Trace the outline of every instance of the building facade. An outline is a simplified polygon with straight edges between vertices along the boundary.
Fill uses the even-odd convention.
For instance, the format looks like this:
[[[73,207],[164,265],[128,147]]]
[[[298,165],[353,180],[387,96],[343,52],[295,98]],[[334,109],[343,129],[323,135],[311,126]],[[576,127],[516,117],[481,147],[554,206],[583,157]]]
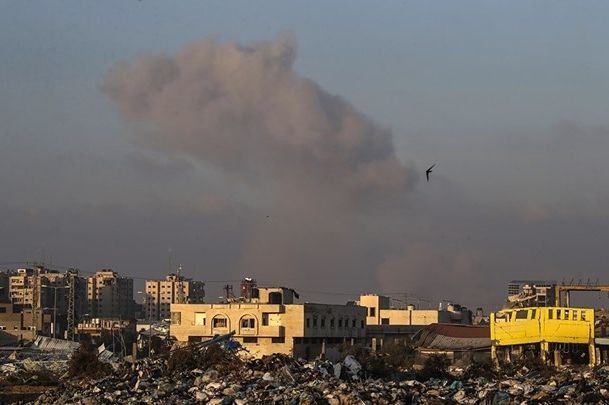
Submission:
[[[413,305],[409,305],[405,308],[401,309],[390,307],[390,297],[373,294],[360,295],[359,305],[367,308],[366,325],[388,325],[411,326],[423,326],[437,323],[472,324],[472,314],[468,309],[457,304],[448,304],[444,309],[416,309]]]
[[[107,269],[96,272],[95,275],[87,277],[87,286],[88,318],[108,318],[129,319],[134,318],[135,312],[135,303],[133,299],[133,279],[119,276],[117,272]]]
[[[416,333],[428,325],[435,324],[459,324],[468,325],[472,323],[472,314],[470,310],[457,304],[449,304],[440,309],[416,309],[413,305],[409,305],[405,308],[393,308],[390,304],[390,297],[372,294],[361,295],[357,303],[366,309],[367,340],[373,351],[390,342],[407,342]]]
[[[21,341],[32,341],[37,334],[43,334],[50,335],[52,328],[52,314],[39,308],[35,312],[30,308],[25,308],[21,305],[8,302],[0,302],[0,345],[15,344]]]
[[[165,280],[147,280],[145,286],[145,300],[144,304],[145,316],[147,320],[161,320],[170,318],[170,308],[171,304],[184,303],[191,303],[196,304],[203,303],[205,298],[204,282],[192,280],[174,274],[170,274],[165,277]]]
[[[591,367],[596,364],[597,356],[597,350],[595,336],[595,317],[594,310],[590,308],[556,307],[532,307],[506,310],[502,310],[491,314],[490,323],[490,332],[492,344],[491,355],[497,365],[511,363],[514,358],[524,356],[526,352],[531,352],[540,357],[544,362],[552,360],[557,367],[566,362],[588,363]],[[604,343],[601,338],[598,344]]]
[[[506,305],[507,308],[520,307],[528,307],[537,306],[544,307],[554,305],[556,294],[556,281],[546,280],[513,280],[508,283],[508,293]]]
[[[304,303],[294,303],[294,290],[278,287],[276,288],[257,288],[255,302],[211,304],[172,304],[170,333],[180,342],[197,342],[235,331],[235,338],[254,356],[258,357],[275,353],[282,353],[309,359],[323,354],[329,358],[338,358],[340,346],[344,344],[364,344],[366,333],[365,321],[367,309],[354,305],[339,305]]]
[[[68,307],[68,296],[70,292],[70,282],[72,273],[75,281],[75,305],[74,309],[76,318],[84,311],[84,288],[83,281],[73,269],[70,273],[49,269],[42,266],[34,268],[22,268],[8,272],[8,301],[21,311],[25,311],[32,315],[32,324],[39,324],[40,318],[39,314],[46,313],[52,313],[51,334],[62,337],[67,327]],[[37,329],[37,333],[44,333],[40,326]]]

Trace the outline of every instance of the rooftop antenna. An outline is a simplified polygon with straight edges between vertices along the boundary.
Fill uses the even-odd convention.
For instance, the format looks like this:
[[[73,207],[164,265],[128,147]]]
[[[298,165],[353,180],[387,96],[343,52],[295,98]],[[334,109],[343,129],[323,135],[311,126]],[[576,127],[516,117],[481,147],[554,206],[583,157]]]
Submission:
[[[183,280],[181,274],[182,267],[180,264],[177,269],[178,290],[178,294],[177,301],[178,304],[182,304],[186,302],[184,302],[184,297]]]

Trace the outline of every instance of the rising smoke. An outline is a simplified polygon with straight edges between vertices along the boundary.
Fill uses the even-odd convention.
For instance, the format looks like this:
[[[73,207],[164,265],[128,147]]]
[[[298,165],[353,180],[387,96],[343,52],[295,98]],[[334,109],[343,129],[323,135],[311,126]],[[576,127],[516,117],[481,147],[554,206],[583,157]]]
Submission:
[[[116,64],[108,74],[102,90],[117,104],[124,119],[133,125],[137,143],[178,156],[186,156],[218,171],[230,182],[270,191],[263,206],[259,207],[260,221],[250,229],[242,255],[242,271],[269,281],[318,285],[316,275],[338,281],[348,275],[351,281],[363,278],[374,284],[374,268],[383,259],[390,232],[378,231],[379,223],[387,219],[395,207],[401,207],[407,192],[417,180],[416,173],[402,164],[396,157],[391,132],[375,123],[342,98],[327,92],[312,80],[302,77],[293,68],[296,51],[294,41],[288,36],[282,36],[273,41],[244,45],[206,40],[186,47],[173,56],[159,55],[142,57],[134,62]]]

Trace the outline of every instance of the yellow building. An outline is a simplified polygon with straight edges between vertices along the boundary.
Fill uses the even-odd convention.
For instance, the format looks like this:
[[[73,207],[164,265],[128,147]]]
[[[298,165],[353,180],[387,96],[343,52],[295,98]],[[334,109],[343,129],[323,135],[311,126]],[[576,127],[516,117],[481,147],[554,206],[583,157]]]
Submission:
[[[552,355],[555,364],[560,365],[563,361],[572,362],[583,360],[591,365],[595,364],[596,357],[595,342],[595,321],[593,309],[565,307],[533,307],[517,309],[504,310],[491,314],[490,324],[491,340],[492,344],[491,353],[493,359],[497,364],[503,361],[510,362],[513,355],[521,355],[528,350],[545,361]]]
[[[294,291],[286,288],[261,288],[257,288],[255,302],[210,304],[171,304],[171,325],[170,332],[179,342],[197,342],[211,338],[215,335],[225,334],[235,330],[235,338],[254,356],[258,357],[275,353],[282,353],[310,359],[323,353],[332,360],[338,357],[340,347],[343,343],[358,344],[365,343],[366,330],[365,325],[366,309],[355,305],[335,305],[306,303],[302,304],[294,303]]]

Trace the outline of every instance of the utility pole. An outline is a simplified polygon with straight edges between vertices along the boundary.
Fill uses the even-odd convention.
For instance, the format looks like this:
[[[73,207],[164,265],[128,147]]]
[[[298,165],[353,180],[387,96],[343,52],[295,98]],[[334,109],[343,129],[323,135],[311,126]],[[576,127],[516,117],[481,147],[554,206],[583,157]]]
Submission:
[[[68,296],[67,326],[67,339],[74,342],[75,328],[75,295],[77,276],[76,278],[75,272],[77,275],[77,270],[73,269],[69,269],[67,273],[69,285]]]
[[[36,339],[38,332],[38,309],[39,305],[38,294],[39,291],[38,286],[38,278],[39,280],[38,273],[39,269],[37,267],[32,277],[33,284],[32,287],[32,326],[34,331],[33,338]]]

